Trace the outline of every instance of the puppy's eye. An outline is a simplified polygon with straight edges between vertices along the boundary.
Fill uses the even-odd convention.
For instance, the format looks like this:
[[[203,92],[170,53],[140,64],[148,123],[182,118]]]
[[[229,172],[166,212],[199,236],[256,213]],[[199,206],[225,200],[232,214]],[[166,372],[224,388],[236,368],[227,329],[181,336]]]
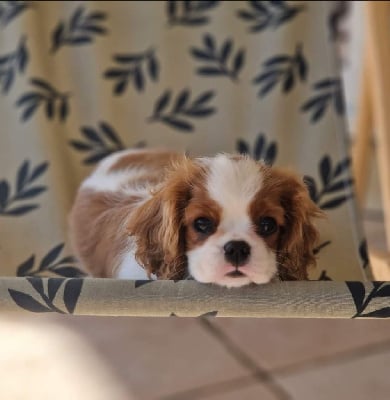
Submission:
[[[278,227],[277,223],[275,219],[271,217],[262,217],[259,222],[258,227],[258,231],[261,236],[269,236],[277,231]]]
[[[194,221],[193,226],[196,231],[203,234],[209,234],[213,233],[215,229],[214,222],[211,220],[207,218],[203,217],[199,217]]]

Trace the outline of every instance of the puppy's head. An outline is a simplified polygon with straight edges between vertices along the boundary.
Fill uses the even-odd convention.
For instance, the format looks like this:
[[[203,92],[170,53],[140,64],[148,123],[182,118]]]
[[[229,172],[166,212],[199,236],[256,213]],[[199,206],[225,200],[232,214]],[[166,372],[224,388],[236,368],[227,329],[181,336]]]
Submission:
[[[188,273],[199,282],[214,283],[229,287],[236,287],[252,283],[267,283],[277,274],[281,279],[299,280],[306,279],[308,266],[316,264],[313,250],[318,235],[312,220],[322,213],[311,200],[304,184],[293,174],[269,167],[242,156],[230,156],[222,154],[212,158],[189,159],[185,157],[174,165],[164,182],[148,201],[140,206],[129,222],[129,234],[135,238],[137,259],[148,271],[164,279],[183,279]]]

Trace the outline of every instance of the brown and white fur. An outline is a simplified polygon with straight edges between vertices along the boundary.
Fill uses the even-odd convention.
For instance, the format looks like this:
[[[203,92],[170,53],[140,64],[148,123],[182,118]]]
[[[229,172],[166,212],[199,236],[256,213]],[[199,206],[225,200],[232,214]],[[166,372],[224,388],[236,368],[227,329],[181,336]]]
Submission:
[[[163,150],[126,150],[112,155],[103,160],[92,174],[83,182],[78,192],[70,217],[71,234],[74,250],[81,261],[85,270],[95,277],[112,277],[134,279],[146,279],[153,275],[159,279],[185,279],[189,276],[200,282],[213,283],[229,287],[236,287],[252,283],[259,284],[266,283],[276,277],[282,280],[305,280],[308,276],[308,266],[315,265],[314,246],[319,234],[313,224],[313,218],[321,216],[321,212],[311,200],[303,181],[293,173],[267,166],[244,156],[219,154],[214,157],[190,158],[182,154]]]

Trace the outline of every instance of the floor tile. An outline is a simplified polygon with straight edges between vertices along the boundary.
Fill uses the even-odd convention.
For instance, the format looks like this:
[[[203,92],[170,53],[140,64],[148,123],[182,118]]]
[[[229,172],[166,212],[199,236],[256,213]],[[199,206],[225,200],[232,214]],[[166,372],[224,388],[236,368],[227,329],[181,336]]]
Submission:
[[[240,377],[209,385],[197,387],[185,392],[178,392],[160,399],[161,400],[214,400],[227,399],[227,400],[240,398],[243,399],[280,400],[279,394],[281,389],[278,386],[276,390],[263,382],[259,382],[258,378],[250,374],[250,375]]]
[[[75,317],[61,320],[66,326],[71,327],[84,337],[107,362],[121,381],[127,384],[139,399],[157,399],[178,392],[189,390],[197,387],[230,380],[240,376],[245,376],[247,372],[219,343],[216,339],[207,334],[196,319],[162,318],[137,318],[113,317],[109,318],[93,317]]]
[[[89,344],[71,330],[63,326],[49,322],[47,318],[25,318],[21,315],[9,317],[3,314],[0,318],[0,399],[9,400],[66,400],[70,399],[97,400],[113,399],[118,400],[129,400],[136,399],[131,395],[131,390],[120,382],[103,360]]]
[[[331,356],[342,352],[355,350],[362,346],[370,345],[390,340],[390,329],[389,322],[384,320],[354,320],[310,319],[221,319],[215,318],[214,322],[228,337],[237,346],[254,360],[259,366],[271,370],[281,368],[319,358]]]
[[[390,392],[390,382],[389,378],[390,364],[390,350],[385,352],[377,354],[373,354],[363,358],[350,360],[346,362],[340,362],[302,372],[298,374],[278,378],[279,381],[292,396],[292,400],[310,400],[314,399],[319,400],[347,400],[351,399],[356,400],[388,400]]]
[[[258,383],[253,384],[249,384],[242,388],[238,388],[237,390],[232,390],[222,391],[218,393],[211,394],[201,398],[201,400],[256,400],[277,400],[280,398],[273,394],[265,385]]]

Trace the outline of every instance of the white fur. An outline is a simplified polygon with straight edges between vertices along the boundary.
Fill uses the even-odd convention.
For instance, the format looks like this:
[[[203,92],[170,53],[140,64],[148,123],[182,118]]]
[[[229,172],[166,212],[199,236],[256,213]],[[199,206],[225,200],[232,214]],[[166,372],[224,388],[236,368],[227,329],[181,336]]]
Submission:
[[[146,152],[145,150],[135,149],[130,149],[117,152],[107,157],[99,163],[98,167],[94,171],[81,185],[81,189],[91,189],[96,191],[123,192],[129,195],[135,195],[148,196],[149,192],[149,187],[135,187],[132,181],[137,180],[142,177],[150,175],[150,169],[146,164],[144,168],[131,168],[114,171],[109,171],[113,165],[114,165],[118,162],[120,158],[129,154],[140,153]]]
[[[248,158],[244,158],[238,161],[231,159],[228,155],[222,154],[218,154],[209,164],[210,170],[207,183],[207,189],[210,196],[213,199],[226,210],[227,213],[237,208],[246,210],[247,205],[251,202],[256,193],[261,189],[262,181],[259,165],[254,161]]]
[[[135,259],[134,251],[130,250],[125,253],[119,266],[117,269],[115,274],[118,279],[146,280],[150,279],[149,278],[146,273],[145,269],[140,266]]]

